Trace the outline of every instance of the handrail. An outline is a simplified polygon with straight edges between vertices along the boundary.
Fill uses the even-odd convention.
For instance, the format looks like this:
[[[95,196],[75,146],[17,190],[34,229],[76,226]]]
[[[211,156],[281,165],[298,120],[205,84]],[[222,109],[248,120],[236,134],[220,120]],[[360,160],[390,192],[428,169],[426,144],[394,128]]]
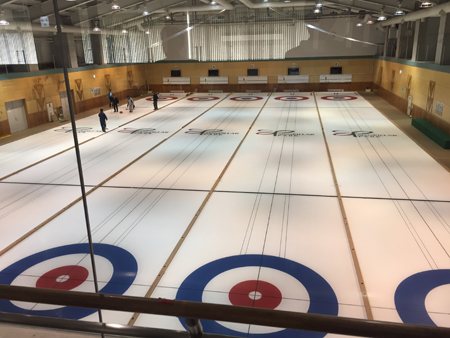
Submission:
[[[0,323],[3,323],[15,325],[54,329],[68,331],[90,333],[100,333],[118,336],[136,337],[143,338],[155,337],[162,338],[189,338],[193,335],[186,331],[182,331],[162,329],[132,326],[83,321],[79,320],[72,320],[56,318],[48,318],[30,315],[23,315],[0,312]],[[202,333],[202,338],[233,338],[228,336],[213,334]]]
[[[245,307],[194,302],[115,295],[45,289],[5,285],[0,285],[0,299],[51,304],[99,309],[162,315],[186,318],[196,318],[265,326],[348,335],[362,337],[385,338],[424,338],[450,338],[450,329],[448,328],[365,320],[315,314],[273,310]]]

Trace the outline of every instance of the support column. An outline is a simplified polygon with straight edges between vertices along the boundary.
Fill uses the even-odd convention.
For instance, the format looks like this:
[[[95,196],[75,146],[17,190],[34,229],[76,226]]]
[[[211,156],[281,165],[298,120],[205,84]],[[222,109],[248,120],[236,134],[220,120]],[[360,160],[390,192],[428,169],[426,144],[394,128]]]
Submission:
[[[440,13],[440,22],[438,32],[437,42],[435,59],[435,63],[440,65],[443,64],[443,54],[444,40],[446,27],[446,23],[447,15],[446,13],[442,11],[444,13]]]
[[[60,35],[54,35],[53,40],[53,52],[55,63],[56,68],[63,68],[63,54],[66,59],[66,65],[70,68],[74,68],[78,67],[78,63],[76,50],[76,46],[74,36],[76,34],[70,33],[63,33]],[[64,16],[63,21],[63,25],[71,26],[72,24],[70,18]],[[64,49],[65,53],[61,53],[62,49]]]
[[[399,24],[398,27],[396,34],[396,47],[395,58],[398,59],[400,54],[400,48],[402,33],[402,29],[403,25],[401,24]]]
[[[384,45],[383,54],[384,57],[388,57],[387,56],[388,40],[390,27],[386,26],[385,37]]]
[[[102,43],[101,34],[90,34],[91,42],[92,53],[93,59],[93,63],[97,65],[101,65],[105,64],[104,59],[103,48]]]
[[[417,61],[418,53],[418,46],[420,27],[420,23],[421,23],[420,19],[415,21],[414,36],[413,44],[412,55],[411,61]]]

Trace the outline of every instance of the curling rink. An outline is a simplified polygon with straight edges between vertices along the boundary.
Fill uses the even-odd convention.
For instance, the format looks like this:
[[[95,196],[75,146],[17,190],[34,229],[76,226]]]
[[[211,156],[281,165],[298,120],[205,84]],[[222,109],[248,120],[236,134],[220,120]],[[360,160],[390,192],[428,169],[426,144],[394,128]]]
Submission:
[[[188,96],[182,93],[162,94],[157,112],[149,99],[135,100],[136,108],[131,114],[122,107],[123,114],[107,111],[108,132],[102,134],[97,115],[77,121],[77,125],[99,283],[100,292],[145,297],[174,299],[361,318],[372,317],[378,320],[450,327],[450,174],[424,151],[357,93],[200,93]],[[94,290],[79,182],[70,123],[0,147],[0,283],[6,284],[90,292]],[[201,321],[205,332],[244,337],[343,337],[334,335],[210,321]],[[0,311],[96,321],[98,317],[95,310],[16,302],[0,301]],[[184,319],[140,314],[133,325],[184,331]],[[103,311],[104,322],[128,325],[133,313]],[[349,241],[350,232],[359,264],[355,264]],[[360,288],[361,275],[367,291],[366,303]],[[157,276],[167,263],[162,278]]]

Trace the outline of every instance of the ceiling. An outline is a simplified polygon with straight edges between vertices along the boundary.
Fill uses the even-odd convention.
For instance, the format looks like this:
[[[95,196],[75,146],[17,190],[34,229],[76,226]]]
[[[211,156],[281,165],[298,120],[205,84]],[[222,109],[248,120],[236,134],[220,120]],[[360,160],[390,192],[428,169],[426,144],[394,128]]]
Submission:
[[[115,26],[139,20],[165,22],[169,24],[187,21],[188,13],[191,21],[208,18],[212,20],[219,18],[225,22],[231,22],[251,20],[255,21],[285,18],[290,19],[300,18],[306,20],[318,20],[330,17],[339,17],[358,16],[362,19],[367,13],[375,18],[384,13],[387,17],[394,16],[399,7],[407,13],[422,10],[424,0],[404,0],[400,1],[394,0],[332,0],[320,1],[323,6],[320,13],[313,13],[318,1],[280,0],[212,0],[79,0],[73,1],[57,0],[59,11],[62,17],[63,25],[91,27],[96,23],[101,27],[106,26]],[[47,16],[51,24],[55,24],[53,0],[0,0],[0,6],[12,19],[26,16],[34,23],[39,24],[41,16]],[[432,0],[432,6],[447,2],[446,0]],[[120,9],[111,9],[114,3],[120,6]],[[149,15],[144,15],[144,10]]]

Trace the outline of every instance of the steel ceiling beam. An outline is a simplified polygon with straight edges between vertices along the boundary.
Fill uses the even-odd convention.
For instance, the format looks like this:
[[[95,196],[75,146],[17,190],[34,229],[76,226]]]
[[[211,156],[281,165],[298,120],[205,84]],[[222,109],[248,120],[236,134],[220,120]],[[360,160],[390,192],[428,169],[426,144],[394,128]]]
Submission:
[[[87,12],[88,17],[84,19],[74,23],[74,25],[79,25],[89,21],[94,20],[110,15],[118,15],[125,16],[124,20],[128,20],[135,15],[137,11],[133,10],[128,11],[126,10],[140,4],[146,3],[147,11],[151,13],[161,10],[169,9],[171,7],[186,2],[186,0],[156,0],[150,3],[146,2],[145,0],[136,2],[136,0],[121,0],[117,2],[121,6],[120,10],[111,10],[111,4],[103,4],[94,9],[88,9]],[[129,13],[131,17],[126,17]]]
[[[379,13],[381,12],[381,5],[359,0],[351,0],[353,1],[345,0],[328,0],[323,2],[326,7],[326,3],[338,4],[345,8],[351,8],[370,12]],[[388,7],[390,8],[385,8],[384,13],[390,15],[394,15],[396,11],[397,10],[392,8]]]

